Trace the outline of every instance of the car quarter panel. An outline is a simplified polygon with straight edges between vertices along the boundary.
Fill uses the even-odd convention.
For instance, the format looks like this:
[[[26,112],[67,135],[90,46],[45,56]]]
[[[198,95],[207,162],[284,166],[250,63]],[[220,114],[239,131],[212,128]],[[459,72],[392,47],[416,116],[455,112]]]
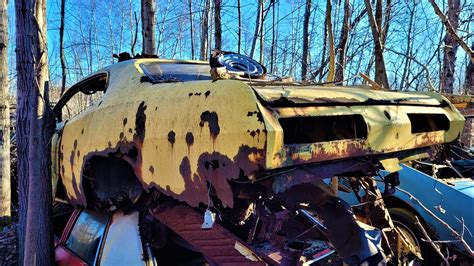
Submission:
[[[266,131],[261,115],[257,107],[255,95],[248,85],[239,81],[201,81],[197,82],[153,84],[140,81],[141,74],[125,66],[111,71],[108,91],[100,103],[67,123],[63,130],[60,151],[61,155],[59,162],[62,176],[69,200],[79,205],[86,205],[82,176],[86,162],[93,156],[120,156],[132,165],[135,173],[145,188],[155,187],[166,194],[187,202],[193,206],[208,201],[208,183],[212,185],[225,206],[233,206],[232,192],[226,179],[238,178],[242,174],[248,176],[254,171],[264,166]]]

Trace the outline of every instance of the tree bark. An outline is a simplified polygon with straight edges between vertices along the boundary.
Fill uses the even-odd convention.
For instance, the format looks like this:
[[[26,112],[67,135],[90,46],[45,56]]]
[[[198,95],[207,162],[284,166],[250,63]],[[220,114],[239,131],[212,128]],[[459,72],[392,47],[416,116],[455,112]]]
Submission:
[[[60,28],[59,32],[60,38],[60,55],[61,67],[62,75],[61,92],[61,96],[64,92],[66,87],[66,77],[67,75],[66,70],[66,62],[64,52],[64,31],[65,23],[64,19],[65,15],[65,8],[66,0],[61,0],[60,21]]]
[[[335,81],[338,82],[342,82],[344,79],[344,73],[346,61],[346,48],[349,35],[350,27],[350,21],[351,13],[349,0],[344,0],[344,8],[343,23],[342,21],[340,40],[338,50],[338,63],[336,68]]]
[[[207,60],[208,50],[208,42],[209,22],[210,2],[210,0],[204,0],[204,6],[202,16],[201,33],[200,54],[200,60]]]
[[[334,81],[335,71],[335,57],[334,40],[332,22],[332,0],[327,0],[326,17],[326,21],[329,43],[329,68],[327,78],[327,82],[332,82]]]
[[[24,235],[20,234],[20,258],[24,265],[52,265],[54,261],[52,229],[51,221],[52,197],[49,144],[55,124],[50,113],[47,91],[47,80],[49,76],[46,39],[46,0],[24,0],[15,2],[16,22],[16,35],[17,89],[17,135],[18,157],[18,176],[20,196],[20,224],[19,231],[24,230]]]
[[[237,4],[238,20],[238,52],[240,55],[241,51],[241,47],[242,31],[242,25],[241,8],[241,0],[237,0]]]
[[[465,75],[465,94],[467,94],[474,95],[474,64],[473,60],[470,60],[466,68]],[[471,49],[474,50],[474,40],[471,46]]]
[[[307,75],[309,62],[309,23],[311,12],[311,0],[306,0],[306,1],[303,26],[303,40],[302,61],[302,66],[301,77],[302,81],[307,79]]]
[[[455,78],[454,75],[455,71],[456,55],[459,44],[455,39],[452,33],[451,35],[448,30],[444,39],[445,46],[444,47],[443,65],[442,78],[441,86],[442,92],[449,93],[453,93],[454,89],[454,82]],[[456,32],[459,24],[460,0],[448,0],[447,21],[451,27],[452,31]]]
[[[156,29],[155,30],[156,21],[155,17],[156,5],[156,0],[141,0],[141,7],[142,29],[142,37],[143,43],[142,54],[147,55],[155,55],[156,53],[155,49],[156,45],[155,35]]]
[[[258,4],[256,22],[254,36],[253,36],[251,49],[250,53],[250,57],[253,58],[254,54],[255,54],[256,46],[257,41],[260,30],[261,25],[260,24],[262,16],[263,18],[263,13],[262,4],[263,0],[258,0]]]
[[[190,25],[190,30],[191,48],[191,57],[193,61],[195,58],[194,38],[194,29],[192,4],[192,0],[189,0],[189,7]]]
[[[217,49],[222,49],[222,37],[221,18],[221,0],[214,0],[214,20],[215,20],[214,24],[215,32],[214,31],[215,47]]]
[[[405,52],[406,56],[404,59],[404,66],[399,89],[403,91],[404,87],[409,83],[405,81],[408,80],[410,72],[411,64],[412,51],[413,39],[413,28],[414,24],[415,14],[416,4],[417,6],[416,0],[413,0],[412,3],[413,3],[413,7],[412,8],[408,8],[410,17],[409,19],[407,33],[408,34],[407,39],[406,48]]]
[[[386,89],[389,89],[389,84],[385,66],[383,51],[384,41],[386,35],[385,31],[382,27],[382,17],[381,19],[382,13],[381,11],[377,11],[377,17],[374,16],[370,0],[365,0],[366,7],[370,25],[373,37],[374,45],[375,67],[375,82]],[[381,4],[382,0],[378,0],[376,5],[377,9]],[[388,29],[388,18],[386,18],[386,24],[385,28]]]
[[[9,95],[8,72],[8,17],[7,12],[8,0],[0,0],[0,225],[3,220],[9,220],[11,215],[11,186],[10,163],[10,112]]]

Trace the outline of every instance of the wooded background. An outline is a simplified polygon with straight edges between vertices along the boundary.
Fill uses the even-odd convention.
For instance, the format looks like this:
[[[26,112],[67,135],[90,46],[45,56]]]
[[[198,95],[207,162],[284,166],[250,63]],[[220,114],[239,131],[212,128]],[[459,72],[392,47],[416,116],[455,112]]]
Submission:
[[[156,26],[154,50],[161,58],[194,59],[206,60],[211,50],[215,48],[215,36],[216,22],[222,24],[222,49],[243,53],[263,62],[270,72],[283,76],[293,76],[298,80],[304,77],[317,81],[324,81],[328,78],[330,48],[329,35],[332,31],[336,56],[336,66],[342,66],[340,52],[345,51],[345,71],[337,70],[340,79],[342,72],[347,84],[361,83],[358,72],[366,73],[373,78],[378,60],[374,54],[374,37],[367,13],[366,2],[371,3],[376,22],[380,23],[382,30],[382,44],[388,81],[392,89],[403,90],[425,90],[429,87],[428,74],[435,90],[452,90],[457,93],[467,93],[466,72],[470,57],[446,33],[446,29],[429,1],[413,0],[358,1],[335,0],[331,1],[301,0],[185,0],[181,1],[159,0],[149,7],[157,11],[150,21]],[[65,83],[68,87],[90,73],[114,62],[112,53],[129,52],[142,53],[142,38],[141,1],[131,0],[102,1],[98,0],[48,0],[47,4],[48,48],[51,88],[60,87],[62,80],[62,62],[67,71]],[[461,39],[470,46],[474,45],[472,25],[474,6],[471,0],[434,0],[443,13],[452,17],[451,23]],[[11,87],[10,91],[15,92],[15,27],[10,27],[9,66]],[[63,58],[60,52],[61,7],[64,3],[64,23]],[[14,25],[14,13],[10,4],[9,25]],[[443,64],[445,52],[452,53],[448,65]],[[220,2],[220,20],[215,15]],[[308,34],[308,43],[304,42],[306,30]],[[301,62],[307,57],[307,65]],[[328,22],[332,30],[328,31]]]
[[[474,95],[474,34],[472,28],[474,17],[474,3],[470,0],[357,0],[297,0],[182,0],[123,0],[109,1],[87,0],[18,0],[11,4],[6,0],[0,0],[0,146],[1,150],[0,217],[10,217],[10,139],[15,139],[17,148],[18,220],[19,261],[27,265],[48,265],[53,263],[51,224],[51,191],[49,145],[55,121],[50,112],[49,95],[53,102],[71,85],[93,72],[116,61],[112,55],[122,53],[157,55],[162,58],[191,59],[207,60],[211,51],[216,48],[238,52],[249,56],[267,66],[269,72],[282,76],[291,76],[306,82],[331,82],[341,85],[359,84],[364,80],[377,87],[399,90],[425,90]],[[9,103],[16,104],[15,137],[10,134]]]

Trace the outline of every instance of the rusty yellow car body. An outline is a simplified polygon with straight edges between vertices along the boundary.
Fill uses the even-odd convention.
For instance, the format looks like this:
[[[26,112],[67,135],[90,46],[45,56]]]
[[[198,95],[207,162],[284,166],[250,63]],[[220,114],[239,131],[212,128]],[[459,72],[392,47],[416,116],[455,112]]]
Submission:
[[[192,206],[209,203],[209,193],[213,194],[222,202],[223,206],[232,207],[238,195],[231,187],[232,181],[250,183],[259,180],[261,173],[298,166],[358,157],[379,155],[386,159],[402,160],[407,157],[404,151],[413,151],[410,155],[425,152],[422,148],[453,141],[458,137],[463,128],[464,118],[444,97],[433,93],[422,93],[379,91],[370,90],[364,87],[338,87],[317,85],[303,85],[296,83],[275,83],[252,80],[201,80],[197,81],[152,83],[144,79],[143,64],[192,64],[204,66],[207,62],[154,59],[135,59],[112,65],[86,78],[85,82],[99,76],[105,83],[106,88],[103,97],[80,114],[65,122],[54,138],[52,148],[53,174],[61,179],[67,199],[75,205],[87,206],[87,189],[94,189],[94,185],[85,186],[85,182],[92,182],[101,176],[89,176],[92,158],[119,158],[128,164],[144,190],[157,189],[164,194],[185,202]],[[318,119],[322,117],[322,122],[337,121],[329,127],[333,132],[328,136],[317,137]],[[284,134],[293,129],[307,136],[300,140],[298,132],[291,133],[291,138],[287,140]],[[414,130],[413,122],[421,121],[424,126]],[[338,116],[344,117],[339,123]]]

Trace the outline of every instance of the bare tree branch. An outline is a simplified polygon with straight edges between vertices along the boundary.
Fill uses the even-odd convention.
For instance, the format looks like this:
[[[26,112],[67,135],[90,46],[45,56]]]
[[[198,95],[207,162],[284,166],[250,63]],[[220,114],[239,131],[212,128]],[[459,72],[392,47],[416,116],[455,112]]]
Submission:
[[[463,49],[469,56],[471,61],[474,63],[474,55],[472,50],[464,41],[464,40],[459,37],[454,29],[448,19],[443,13],[440,9],[439,7],[434,0],[429,0],[429,1],[433,7],[435,12],[441,20],[445,26],[447,31],[451,36],[454,40],[456,40]]]

